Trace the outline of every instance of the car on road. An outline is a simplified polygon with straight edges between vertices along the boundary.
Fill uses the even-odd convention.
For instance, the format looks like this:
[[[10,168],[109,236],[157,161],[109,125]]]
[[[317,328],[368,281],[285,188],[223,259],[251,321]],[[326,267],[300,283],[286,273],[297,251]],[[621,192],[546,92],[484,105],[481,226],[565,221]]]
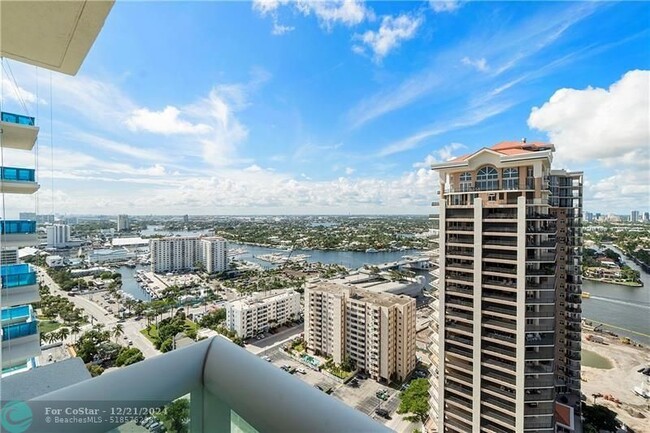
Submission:
[[[297,371],[299,373],[305,375],[303,374],[307,374],[306,370],[302,368],[298,368]]]
[[[390,415],[388,411],[382,408],[378,408],[373,412],[378,415],[386,419],[390,419]]]
[[[265,355],[266,356],[263,356],[260,358],[268,362],[271,362],[271,358],[270,357]]]
[[[128,345],[131,346],[133,345],[133,341],[132,340],[128,340]]]

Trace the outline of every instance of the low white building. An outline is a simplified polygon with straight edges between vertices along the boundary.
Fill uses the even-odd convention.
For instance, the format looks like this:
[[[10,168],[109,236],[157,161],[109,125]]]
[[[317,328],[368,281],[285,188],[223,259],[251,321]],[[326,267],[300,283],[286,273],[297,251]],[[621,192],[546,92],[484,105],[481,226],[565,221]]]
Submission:
[[[292,289],[274,291],[268,294],[256,293],[249,297],[230,302],[226,306],[227,317],[226,322],[228,329],[235,332],[239,337],[244,338],[252,337],[273,327],[295,320],[301,312],[300,294]]]
[[[45,263],[46,261],[47,266],[52,268],[61,267],[65,266],[65,265],[63,257],[56,255],[50,255],[45,258]]]
[[[123,262],[131,260],[136,257],[135,253],[130,252],[122,247],[118,249],[101,249],[95,250],[90,254],[88,258],[91,263],[98,263],[96,264],[115,262]]]

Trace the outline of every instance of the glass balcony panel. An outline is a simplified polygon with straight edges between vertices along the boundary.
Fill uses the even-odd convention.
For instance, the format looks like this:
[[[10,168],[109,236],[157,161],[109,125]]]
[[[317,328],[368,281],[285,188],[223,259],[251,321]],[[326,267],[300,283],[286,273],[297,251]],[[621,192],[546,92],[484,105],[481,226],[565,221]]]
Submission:
[[[36,232],[36,222],[28,220],[2,220],[0,223],[0,234],[32,234]]]
[[[6,112],[0,112],[0,120],[4,122],[14,123],[24,125],[31,126],[35,126],[35,118],[33,117],[22,115]]]
[[[30,335],[34,335],[38,332],[37,325],[37,321],[31,321],[33,322],[22,323],[5,326],[2,327],[3,333],[2,337],[2,341],[12,340],[18,338]]]
[[[31,309],[29,305],[20,306],[12,308],[2,309],[1,316],[2,322],[19,319],[28,319],[31,315]]]
[[[1,167],[0,174],[0,179],[3,180],[14,181],[35,182],[35,170],[33,169],[22,168],[8,167]]]
[[[36,284],[37,280],[35,271],[27,264],[19,264],[17,265],[5,265],[0,268],[0,272],[2,284],[2,288],[8,288]]]

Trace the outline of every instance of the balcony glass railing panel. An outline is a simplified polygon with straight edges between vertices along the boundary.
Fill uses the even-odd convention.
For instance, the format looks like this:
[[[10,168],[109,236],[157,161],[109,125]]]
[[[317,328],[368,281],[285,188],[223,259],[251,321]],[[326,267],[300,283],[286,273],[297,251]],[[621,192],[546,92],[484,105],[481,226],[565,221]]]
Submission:
[[[2,322],[11,320],[22,319],[22,318],[27,319],[32,315],[32,311],[29,305],[20,306],[11,308],[2,309],[1,316]]]
[[[3,332],[2,339],[4,341],[12,340],[18,338],[30,335],[36,334],[38,330],[36,321],[31,321],[33,322],[21,323],[2,327]]]
[[[36,221],[26,220],[2,220],[0,223],[0,234],[34,234],[36,231]]]
[[[0,167],[0,179],[8,181],[14,181],[35,182],[35,170],[33,169],[10,167]]]
[[[5,265],[0,267],[0,271],[2,286],[2,288],[9,288],[28,285],[36,284],[37,280],[35,271],[27,264],[20,264],[16,265]]]
[[[35,118],[33,117],[22,115],[6,112],[0,112],[0,120],[4,122],[20,124],[20,125],[33,126],[35,125]]]

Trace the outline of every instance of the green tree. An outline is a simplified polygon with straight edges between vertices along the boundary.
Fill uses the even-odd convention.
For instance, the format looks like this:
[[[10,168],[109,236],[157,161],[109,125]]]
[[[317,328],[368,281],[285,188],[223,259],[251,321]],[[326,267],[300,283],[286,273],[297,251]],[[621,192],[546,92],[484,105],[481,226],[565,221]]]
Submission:
[[[62,341],[66,339],[70,334],[70,330],[66,327],[63,327],[58,330],[58,338]]]
[[[74,322],[71,326],[71,332],[74,337],[75,342],[76,344],[76,337],[81,330],[81,328],[78,322]]]
[[[400,405],[397,411],[400,414],[408,413],[413,414],[404,418],[413,421],[418,421],[424,424],[427,418],[429,409],[429,383],[427,379],[417,379],[412,381],[410,386],[405,391],[400,394]]]
[[[188,433],[188,424],[190,413],[190,405],[187,399],[182,398],[175,401],[166,406],[164,410],[157,416],[163,423],[168,433]]]
[[[121,336],[124,335],[124,328],[122,324],[121,323],[117,323],[113,329],[112,334],[115,339],[116,344],[117,343],[117,339]]]
[[[127,366],[138,362],[144,360],[144,357],[141,351],[137,348],[131,347],[132,348],[123,347],[120,351],[115,361],[115,366]]]
[[[583,410],[583,415],[585,419],[585,432],[590,431],[587,429],[598,432],[602,430],[610,432],[616,432],[621,425],[621,423],[616,419],[617,415],[615,412],[603,405],[594,405],[592,406],[584,405]]]
[[[104,368],[102,366],[95,364],[88,364],[87,368],[93,378],[100,375],[104,372]]]

